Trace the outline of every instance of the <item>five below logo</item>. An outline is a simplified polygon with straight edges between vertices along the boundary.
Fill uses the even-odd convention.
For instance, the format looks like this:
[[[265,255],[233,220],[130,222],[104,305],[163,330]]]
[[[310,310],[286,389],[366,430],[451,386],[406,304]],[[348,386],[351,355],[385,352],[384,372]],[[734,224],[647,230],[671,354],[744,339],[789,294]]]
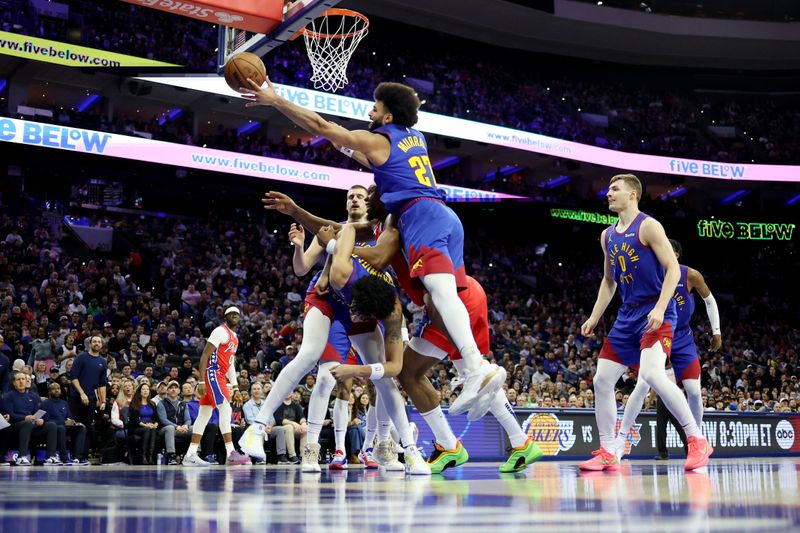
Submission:
[[[522,428],[525,433],[532,437],[545,455],[553,456],[561,452],[570,450],[573,446],[576,440],[573,421],[560,421],[555,415],[547,413],[538,413],[530,416],[524,423]]]

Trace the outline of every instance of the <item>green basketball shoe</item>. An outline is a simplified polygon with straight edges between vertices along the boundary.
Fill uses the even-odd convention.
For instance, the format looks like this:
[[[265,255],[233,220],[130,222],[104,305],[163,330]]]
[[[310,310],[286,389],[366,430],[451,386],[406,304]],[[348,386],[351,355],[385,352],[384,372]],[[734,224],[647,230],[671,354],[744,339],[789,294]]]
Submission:
[[[430,466],[432,474],[438,474],[447,468],[460,466],[468,461],[469,455],[460,441],[457,441],[457,447],[453,450],[446,450],[437,443],[434,443],[434,450],[427,462]]]
[[[511,454],[507,461],[499,468],[500,472],[506,473],[523,471],[529,465],[539,460],[544,455],[541,449],[538,447],[533,439],[529,437],[523,445],[513,449]]]

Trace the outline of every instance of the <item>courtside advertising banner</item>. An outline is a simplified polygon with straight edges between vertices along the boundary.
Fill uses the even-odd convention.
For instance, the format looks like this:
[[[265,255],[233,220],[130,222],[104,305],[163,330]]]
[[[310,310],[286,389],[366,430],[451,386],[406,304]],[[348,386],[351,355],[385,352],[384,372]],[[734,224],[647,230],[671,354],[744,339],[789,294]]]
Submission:
[[[372,173],[349,170],[285,160],[166,142],[118,134],[101,132],[53,124],[49,124],[9,118],[0,118],[0,141],[19,144],[86,153],[230,174],[345,190],[355,185],[370,185],[373,181]],[[446,192],[450,201],[469,202],[493,202],[505,199],[518,199],[522,197],[455,186],[440,185]]]
[[[714,457],[738,457],[800,455],[800,415],[791,413],[749,414],[707,412],[704,417],[702,428],[704,434],[715,450]],[[575,460],[590,458],[593,451],[599,448],[599,439],[593,410],[580,409],[550,410],[543,409],[518,409],[515,414],[525,433],[533,438],[544,453],[545,458]],[[448,416],[452,429],[474,460],[496,461],[505,460],[510,444],[502,428],[490,413],[478,421],[468,422],[466,415]],[[626,458],[650,459],[657,455],[655,412],[647,412],[640,415],[627,437]],[[409,417],[419,428],[419,444],[429,448],[433,440],[432,433],[419,413],[410,407]],[[671,456],[684,457],[683,447],[679,436],[672,425],[667,425],[667,446]],[[619,411],[617,422],[618,429],[623,414]]]
[[[425,112],[420,112],[416,128],[423,132],[443,135],[458,139],[469,140],[537,153],[619,169],[733,181],[759,181],[800,182],[800,166],[727,163],[622,152],[558,139],[519,130]],[[371,101],[336,95],[287,85],[275,84],[275,89],[278,94],[301,107],[323,114],[367,121],[367,115],[373,104]],[[145,81],[164,84],[234,97],[241,96],[229,88],[222,77],[213,75],[209,76],[155,76],[138,78]]]
[[[66,43],[24,35],[0,31],[0,54],[74,67],[174,67],[179,65],[122,54]]]

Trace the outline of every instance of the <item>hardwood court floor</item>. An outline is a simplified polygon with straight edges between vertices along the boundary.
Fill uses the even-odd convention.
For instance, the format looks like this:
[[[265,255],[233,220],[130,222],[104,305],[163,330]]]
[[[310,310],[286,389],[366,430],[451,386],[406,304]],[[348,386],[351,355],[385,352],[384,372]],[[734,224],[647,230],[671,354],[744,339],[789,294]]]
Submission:
[[[0,470],[0,531],[9,533],[40,532],[185,532],[314,531],[338,533],[367,531],[489,533],[557,531],[561,533],[576,531],[670,531],[684,533],[712,531],[800,531],[799,458],[713,460],[705,472],[685,474],[680,461],[625,461],[619,473],[580,474],[576,462],[540,462],[521,474],[500,475],[495,464],[477,463],[446,471],[444,475],[430,478],[352,468],[346,472],[301,473],[297,467],[250,466],[229,468],[187,469],[180,467],[5,467]]]

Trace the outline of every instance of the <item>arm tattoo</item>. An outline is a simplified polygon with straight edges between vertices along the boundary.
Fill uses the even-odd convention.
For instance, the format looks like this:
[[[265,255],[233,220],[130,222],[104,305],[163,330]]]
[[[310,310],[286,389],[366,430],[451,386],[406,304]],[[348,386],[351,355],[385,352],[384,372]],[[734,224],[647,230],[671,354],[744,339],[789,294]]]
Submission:
[[[396,302],[395,308],[391,315],[383,322],[386,330],[386,340],[392,342],[402,342],[402,336],[401,331],[403,319],[403,315],[400,307]]]

